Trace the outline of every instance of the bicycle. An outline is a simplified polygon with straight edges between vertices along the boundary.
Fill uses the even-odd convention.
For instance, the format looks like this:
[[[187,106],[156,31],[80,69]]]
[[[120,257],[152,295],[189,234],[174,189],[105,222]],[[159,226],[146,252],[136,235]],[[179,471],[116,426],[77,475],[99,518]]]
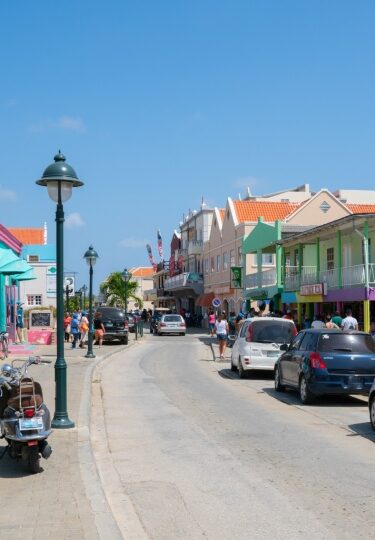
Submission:
[[[1,347],[3,355],[3,358],[8,358],[9,354],[9,336],[8,332],[0,332],[0,337]]]

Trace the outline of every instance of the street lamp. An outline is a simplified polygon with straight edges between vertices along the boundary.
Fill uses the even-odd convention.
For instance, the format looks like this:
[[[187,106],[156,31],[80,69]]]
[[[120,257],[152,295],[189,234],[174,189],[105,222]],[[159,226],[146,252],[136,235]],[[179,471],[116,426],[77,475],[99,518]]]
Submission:
[[[83,185],[83,182],[79,180],[73,168],[66,163],[65,156],[59,151],[54,158],[54,163],[48,166],[43,173],[42,178],[35,182],[39,185],[47,187],[49,197],[57,204],[55,217],[56,225],[56,265],[57,269],[56,278],[56,289],[57,297],[56,302],[57,312],[56,316],[57,328],[57,355],[55,365],[55,410],[54,417],[52,421],[52,427],[58,429],[74,428],[74,422],[69,419],[67,409],[67,367],[64,356],[64,289],[63,234],[64,212],[63,205],[71,196],[73,187],[79,187]]]
[[[97,253],[94,249],[92,245],[90,245],[89,248],[84,255],[86,261],[90,268],[89,273],[89,322],[88,345],[88,349],[85,358],[95,358],[93,351],[93,334],[92,299],[93,277],[93,267],[96,263],[96,259],[99,257]]]
[[[81,289],[83,293],[83,310],[86,310],[86,293],[88,289],[86,285],[84,284],[81,288]]]
[[[132,274],[125,268],[122,273],[122,278],[124,282],[125,287],[124,304],[125,316],[127,313],[127,290],[128,284],[132,276]]]

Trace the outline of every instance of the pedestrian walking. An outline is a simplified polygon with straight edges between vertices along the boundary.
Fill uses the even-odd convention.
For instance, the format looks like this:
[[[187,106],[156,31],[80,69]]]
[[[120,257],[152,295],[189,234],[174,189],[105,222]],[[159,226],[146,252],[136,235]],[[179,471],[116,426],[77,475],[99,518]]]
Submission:
[[[332,318],[332,322],[336,324],[340,329],[342,322],[342,320],[343,320],[339,311],[335,311],[334,316]]]
[[[325,317],[325,327],[328,329],[339,329],[339,328],[332,320],[331,315],[327,314]]]
[[[325,327],[325,324],[322,315],[316,314],[318,315],[315,315],[314,319],[311,325],[311,328],[314,329],[321,329]]]
[[[85,311],[82,312],[82,313],[80,325],[80,342],[79,346],[80,348],[84,348],[87,339],[89,327],[89,322]]]
[[[215,331],[219,344],[220,359],[224,358],[226,348],[227,344],[228,334],[229,330],[228,323],[221,313],[216,323],[215,324]]]
[[[208,320],[209,332],[211,336],[214,336],[216,318],[215,314],[213,310],[211,310],[209,311]]]
[[[346,313],[346,317],[342,320],[341,327],[343,331],[354,330],[358,330],[358,322],[356,318],[352,316],[352,311],[349,307],[345,312]]]
[[[71,321],[72,317],[71,317],[69,312],[66,312],[65,315],[63,323],[64,326],[65,342],[70,342],[71,325]]]
[[[95,335],[94,333],[95,340],[95,344],[98,344],[100,348],[101,347],[103,343],[103,339],[105,331],[105,328],[102,321],[100,312],[96,312],[94,318],[94,327]]]
[[[70,324],[71,326],[71,334],[73,338],[72,344],[71,348],[75,350],[77,342],[78,341],[79,333],[79,329],[78,314],[74,313]]]
[[[18,340],[19,343],[23,343],[23,336],[24,320],[24,316],[23,312],[22,303],[18,302],[17,304],[16,321],[16,329]]]

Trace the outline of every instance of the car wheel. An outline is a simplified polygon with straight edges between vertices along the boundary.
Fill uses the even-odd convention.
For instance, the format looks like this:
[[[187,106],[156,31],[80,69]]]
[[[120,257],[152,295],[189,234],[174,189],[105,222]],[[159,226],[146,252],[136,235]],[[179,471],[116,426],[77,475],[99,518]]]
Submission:
[[[127,337],[122,339],[122,344],[127,345],[128,345],[128,338]]]
[[[370,407],[369,406],[370,416],[370,421],[373,429],[375,430],[375,395],[374,395],[371,400]]]
[[[157,335],[160,336],[162,335],[161,332],[157,332]]]
[[[285,386],[281,384],[280,379],[281,381],[280,370],[279,366],[275,366],[274,377],[274,386],[276,391],[279,392],[284,392],[285,390]]]
[[[299,383],[299,396],[302,403],[303,404],[309,404],[313,402],[315,397],[313,393],[310,390],[308,384],[304,375],[301,375]]]
[[[185,332],[180,334],[182,335],[180,336],[185,336]]]
[[[233,371],[237,371],[238,367],[233,364],[233,360],[231,356],[231,369],[230,367],[231,371],[235,372]]]
[[[241,379],[245,379],[247,375],[247,374],[243,367],[242,362],[240,357],[239,356],[238,362],[238,366],[239,378]]]

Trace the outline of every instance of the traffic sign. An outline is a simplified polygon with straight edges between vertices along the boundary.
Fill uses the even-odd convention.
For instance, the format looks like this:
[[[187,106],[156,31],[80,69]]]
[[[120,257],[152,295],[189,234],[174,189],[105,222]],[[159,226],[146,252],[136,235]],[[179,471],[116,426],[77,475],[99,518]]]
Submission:
[[[220,307],[221,304],[221,300],[217,297],[213,299],[212,302],[213,307],[217,308]]]

